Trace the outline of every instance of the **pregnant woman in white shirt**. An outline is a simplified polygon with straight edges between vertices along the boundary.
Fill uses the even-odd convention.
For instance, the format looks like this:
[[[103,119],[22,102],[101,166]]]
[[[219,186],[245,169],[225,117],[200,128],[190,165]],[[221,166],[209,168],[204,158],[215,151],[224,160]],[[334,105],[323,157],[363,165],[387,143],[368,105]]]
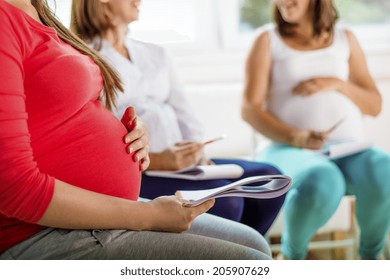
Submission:
[[[361,229],[359,253],[363,259],[374,259],[379,256],[385,245],[390,222],[390,185],[385,178],[390,174],[390,156],[376,147],[354,155],[332,161],[306,150],[321,148],[327,141],[352,139],[363,140],[362,115],[377,116],[381,109],[381,96],[368,70],[363,53],[354,35],[349,31],[335,25],[337,13],[331,0],[293,0],[289,1],[275,0],[274,15],[276,26],[269,26],[256,38],[247,61],[247,75],[242,113],[244,119],[258,131],[272,140],[272,144],[258,151],[257,159],[274,164],[284,173],[293,178],[293,185],[286,197],[284,208],[286,226],[282,238],[282,252],[285,258],[294,259],[302,259],[306,257],[308,243],[320,227],[326,223],[336,210],[341,199],[347,192],[356,195],[356,216]],[[341,124],[330,134],[326,131],[342,119]]]

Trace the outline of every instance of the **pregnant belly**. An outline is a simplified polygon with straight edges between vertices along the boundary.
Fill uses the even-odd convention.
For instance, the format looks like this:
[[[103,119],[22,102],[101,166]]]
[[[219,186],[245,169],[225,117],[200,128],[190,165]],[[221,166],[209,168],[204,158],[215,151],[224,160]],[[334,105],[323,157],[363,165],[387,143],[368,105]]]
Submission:
[[[131,156],[126,151],[126,146],[123,141],[123,137],[127,132],[124,126],[109,112],[103,109],[90,108],[87,114],[83,114],[72,119],[62,126],[60,131],[55,130],[38,143],[33,143],[34,155],[41,171],[67,183],[96,192],[127,199],[136,200],[139,194],[140,178],[140,171],[138,162],[133,161]]]
[[[290,125],[300,129],[307,129],[319,131],[326,131],[341,119],[345,120],[334,130],[330,136],[330,140],[349,139],[363,139],[362,116],[360,111],[352,101],[343,95],[337,92],[323,92],[306,97],[300,96],[292,96],[277,103],[283,104],[277,108],[272,108],[275,114],[283,121]]]

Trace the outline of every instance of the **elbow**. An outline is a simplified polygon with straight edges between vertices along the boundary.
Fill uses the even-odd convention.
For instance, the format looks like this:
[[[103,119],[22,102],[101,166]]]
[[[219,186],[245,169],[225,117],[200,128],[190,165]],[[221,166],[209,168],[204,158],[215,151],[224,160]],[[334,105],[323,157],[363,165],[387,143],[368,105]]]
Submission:
[[[370,114],[371,116],[376,117],[381,113],[382,109],[383,103],[381,95],[378,94],[377,100],[372,108]]]
[[[243,105],[241,107],[241,118],[245,121],[247,121],[246,111]]]
[[[250,123],[250,118],[249,116],[250,114],[248,105],[244,102],[241,106],[241,117],[245,122]]]
[[[14,218],[29,223],[36,224],[44,214],[54,194],[54,178],[43,174],[36,170],[29,172],[23,169],[11,168],[12,171],[7,174],[0,172],[0,182],[4,182],[0,187],[0,213],[10,218]],[[11,173],[20,174],[19,176],[10,176]]]
[[[371,111],[371,116],[376,117],[380,114],[381,110],[381,106],[376,107],[378,108],[373,109],[372,113]]]

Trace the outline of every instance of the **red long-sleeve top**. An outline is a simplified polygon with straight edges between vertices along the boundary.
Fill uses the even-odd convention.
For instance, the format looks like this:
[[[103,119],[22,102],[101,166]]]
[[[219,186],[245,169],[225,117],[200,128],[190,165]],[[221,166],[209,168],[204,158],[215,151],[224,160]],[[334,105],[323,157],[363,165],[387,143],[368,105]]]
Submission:
[[[139,165],[126,153],[123,138],[127,130],[97,99],[102,89],[102,77],[98,66],[89,58],[58,38],[55,30],[38,22],[21,10],[4,1],[0,0],[0,252],[5,250],[38,232],[43,228],[35,224],[44,215],[53,195],[55,178],[79,187],[108,195],[134,200],[138,199],[140,179]]]

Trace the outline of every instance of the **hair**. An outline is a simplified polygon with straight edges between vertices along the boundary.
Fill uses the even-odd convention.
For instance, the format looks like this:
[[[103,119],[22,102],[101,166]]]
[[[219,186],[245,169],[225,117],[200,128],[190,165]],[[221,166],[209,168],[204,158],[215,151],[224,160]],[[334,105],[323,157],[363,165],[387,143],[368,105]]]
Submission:
[[[86,42],[90,44],[92,43],[95,50],[99,51],[102,46],[103,33],[112,27],[112,24],[108,15],[107,14],[106,4],[93,0],[72,0],[71,23],[71,30]]]
[[[36,9],[42,22],[46,25],[55,28],[60,39],[69,44],[83,54],[89,56],[99,67],[102,73],[104,83],[103,94],[105,105],[108,110],[112,110],[115,105],[116,95],[118,91],[124,91],[118,74],[108,64],[104,59],[102,59],[96,51],[88,47],[86,43],[65,27],[54,15],[47,4],[47,0],[31,0],[32,4]]]
[[[313,37],[319,37],[324,32],[333,33],[333,29],[336,22],[338,18],[338,13],[334,5],[332,0],[311,0],[310,6],[312,13]],[[279,32],[283,36],[289,36],[293,34],[292,29],[297,25],[286,22],[283,18],[275,3],[274,2],[273,9],[273,16]]]

